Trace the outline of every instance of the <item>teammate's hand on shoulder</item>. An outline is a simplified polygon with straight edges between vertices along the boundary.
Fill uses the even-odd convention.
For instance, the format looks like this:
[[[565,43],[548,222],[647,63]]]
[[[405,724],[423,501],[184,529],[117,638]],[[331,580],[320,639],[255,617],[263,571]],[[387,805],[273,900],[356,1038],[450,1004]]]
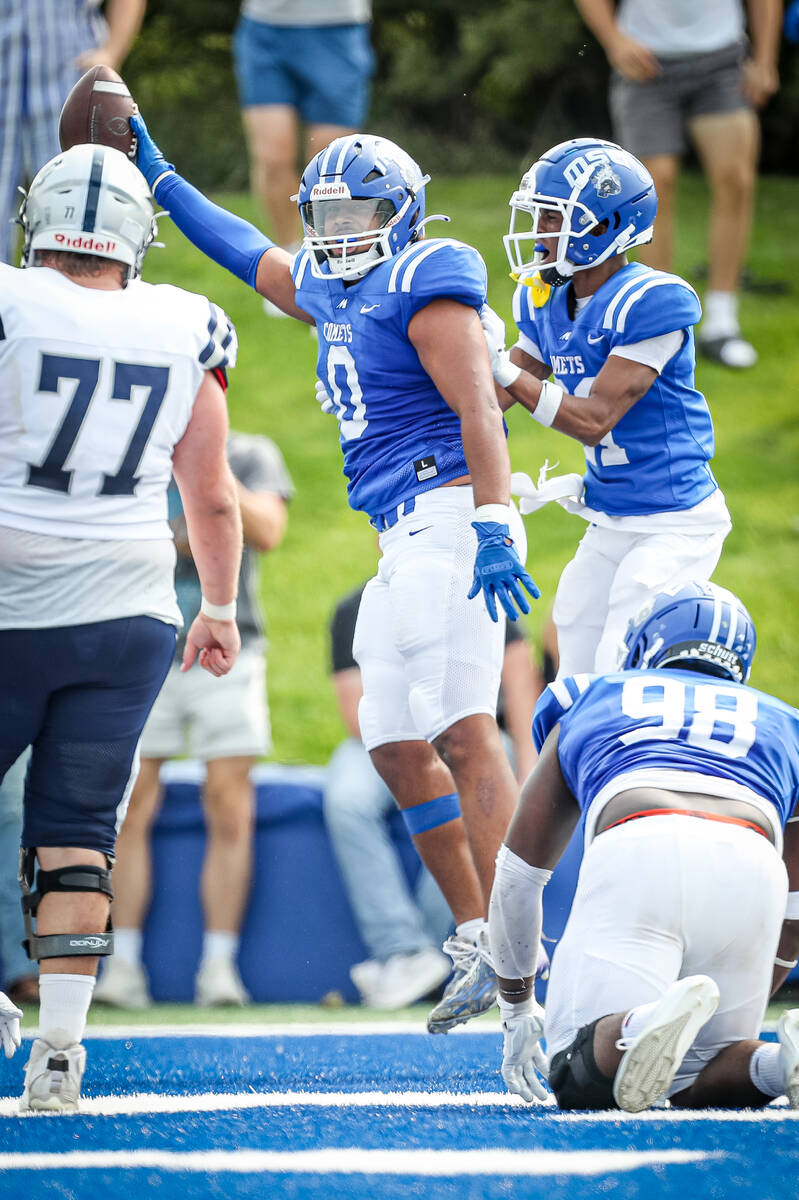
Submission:
[[[166,173],[173,173],[175,169],[174,165],[166,160],[162,152],[152,138],[143,119],[138,113],[129,118],[129,123],[137,139],[135,164],[145,177],[152,191],[157,180]]]
[[[480,319],[487,345],[493,378],[502,387],[508,387],[517,380],[522,369],[511,361],[510,354],[505,345],[506,337],[505,323],[488,304],[484,303],[478,314]]]
[[[503,1059],[501,1071],[502,1077],[509,1091],[520,1096],[528,1103],[538,1100],[547,1100],[549,1093],[543,1082],[548,1077],[549,1063],[540,1045],[544,1024],[544,1010],[532,999],[517,1007],[524,1008],[524,1012],[512,1012],[513,1006],[505,1002],[501,1003],[503,1038]]]
[[[498,598],[509,620],[517,620],[519,612],[529,613],[530,605],[522,589],[522,585],[535,600],[540,596],[540,591],[520,560],[514,544],[509,535],[509,525],[495,521],[478,519],[472,522],[478,541],[472,585],[467,598],[472,599],[482,592],[491,619],[496,622],[498,618],[496,603]],[[480,507],[475,514],[480,517]]]
[[[6,1058],[10,1059],[21,1044],[20,1020],[24,1014],[4,993],[0,992],[0,1038]]]
[[[315,398],[323,413],[335,415],[336,411],[336,407],[334,402],[327,389],[325,384],[322,380],[317,378],[315,382]]]
[[[236,662],[241,646],[240,634],[235,620],[214,620],[200,612],[195,618],[187,634],[181,667],[181,672],[189,671],[196,659],[202,668],[217,677],[227,674]]]

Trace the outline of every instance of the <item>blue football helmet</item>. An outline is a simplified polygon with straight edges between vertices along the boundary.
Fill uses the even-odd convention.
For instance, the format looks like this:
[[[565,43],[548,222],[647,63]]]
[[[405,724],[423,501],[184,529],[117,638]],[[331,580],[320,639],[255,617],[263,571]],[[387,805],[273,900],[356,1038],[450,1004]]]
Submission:
[[[641,615],[630,621],[625,638],[627,653],[622,665],[623,669],[683,668],[716,676],[740,683],[748,681],[756,644],[756,632],[751,616],[738,598],[728,590],[709,582],[691,582],[676,586],[657,595]]]
[[[543,282],[557,287],[567,282],[575,272],[596,266],[613,256],[650,241],[657,208],[657,196],[651,174],[637,158],[613,142],[577,137],[553,147],[528,169],[510,200],[511,214],[509,232],[503,239],[513,278],[522,282],[538,274]],[[562,215],[560,232],[541,229],[541,213],[554,211]],[[549,246],[556,239],[555,260],[541,265]]]
[[[400,252],[418,237],[424,222],[425,203],[424,190],[429,178],[406,152],[388,139],[369,134],[356,134],[336,139],[314,157],[303,173],[297,198],[305,235],[302,246],[312,251],[311,266],[314,274],[320,277],[330,274],[343,278],[356,278]]]

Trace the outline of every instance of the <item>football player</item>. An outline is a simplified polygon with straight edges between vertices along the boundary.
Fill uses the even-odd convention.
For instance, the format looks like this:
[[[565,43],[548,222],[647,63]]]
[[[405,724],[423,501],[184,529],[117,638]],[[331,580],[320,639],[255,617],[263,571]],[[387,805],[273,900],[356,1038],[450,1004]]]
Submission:
[[[799,1008],[780,1016],[777,1044],[758,1040],[768,998],[796,964],[799,940],[799,719],[796,709],[746,685],[755,647],[755,631],[748,612],[733,594],[712,584],[690,582],[658,595],[627,630],[624,670],[607,676],[578,675],[557,680],[543,693],[535,711],[533,733],[540,755],[500,852],[490,907],[490,943],[498,976],[505,1037],[503,1075],[509,1089],[529,1100],[543,1097],[547,1063],[538,1044],[543,1032],[550,1058],[549,1081],[560,1108],[644,1110],[667,1094],[674,1104],[690,1107],[760,1106],[783,1094],[799,1109]],[[585,850],[570,917],[554,954],[544,1014],[532,998],[532,978],[541,926],[541,893],[579,821],[583,825]]]
[[[313,158],[304,171],[297,200],[305,233],[302,250],[293,257],[247,223],[210,203],[167,164],[140,119],[131,118],[138,138],[138,162],[157,199],[192,242],[290,315],[317,326],[319,374],[335,404],[351,507],[366,513],[379,535],[382,558],[361,603],[353,648],[365,686],[359,717],[364,744],[401,809],[421,856],[440,885],[456,919],[457,937],[451,944],[456,971],[450,991],[430,1017],[431,1031],[443,1031],[494,1003],[496,984],[480,943],[495,856],[517,798],[516,785],[499,737],[495,715],[503,655],[504,621],[530,609],[522,588],[540,594],[523,566],[527,546],[522,523],[510,500],[508,455],[502,415],[496,400],[478,312],[486,298],[486,271],[478,252],[458,240],[424,238],[426,176],[404,150],[383,138],[362,134],[338,138]]]
[[[0,735],[0,777],[30,744],[19,873],[29,956],[40,963],[39,1034],[30,1051],[21,1110],[75,1111],[87,1053],[81,1044],[99,957],[114,952],[109,912],[114,841],[138,767],[137,748],[143,725],[171,664],[180,617],[173,588],[175,548],[167,518],[167,488],[173,471],[180,490],[202,589],[202,608],[187,634],[184,670],[196,660],[214,676],[226,675],[239,653],[235,600],[242,539],[237,492],[226,461],[225,367],[235,362],[236,335],[223,311],[201,296],[139,280],[142,261],[156,231],[149,189],[139,171],[117,150],[81,144],[50,160],[35,177],[21,211],[24,270],[0,264],[0,691],[5,699]],[[14,1039],[13,1014],[4,1009],[6,1053]]]
[[[512,305],[519,336],[510,353],[503,350],[504,329],[490,309],[484,314],[496,381],[504,388],[503,407],[516,400],[538,421],[574,438],[585,446],[586,469],[583,483],[559,493],[564,506],[590,523],[576,553],[562,573],[554,603],[561,673],[616,670],[628,619],[669,583],[712,576],[732,522],[710,466],[714,448],[713,426],[705,397],[695,388],[694,326],[701,312],[694,288],[678,277],[628,261],[627,251],[650,240],[658,200],[650,174],[638,160],[614,143],[577,138],[552,148],[528,170],[511,199],[510,229],[504,240],[517,286]],[[522,512],[534,511],[543,496],[521,475]]]

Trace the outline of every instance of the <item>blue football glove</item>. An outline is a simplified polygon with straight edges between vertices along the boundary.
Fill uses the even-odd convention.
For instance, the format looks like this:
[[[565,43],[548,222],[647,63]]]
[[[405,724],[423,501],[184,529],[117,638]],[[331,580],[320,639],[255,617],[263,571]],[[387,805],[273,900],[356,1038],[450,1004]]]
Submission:
[[[513,542],[510,538],[508,525],[490,521],[484,522],[476,521],[471,523],[477,534],[478,544],[475,561],[473,582],[467,598],[472,600],[482,590],[487,609],[492,620],[496,622],[498,618],[496,604],[497,597],[510,620],[517,620],[519,612],[526,613],[530,612],[530,605],[520,586],[521,583],[535,600],[540,596],[540,591],[520,561]]]
[[[174,165],[168,162],[161,151],[152,138],[141,115],[135,114],[128,119],[137,140],[136,157],[136,165],[145,177],[151,189],[160,176],[175,171]]]

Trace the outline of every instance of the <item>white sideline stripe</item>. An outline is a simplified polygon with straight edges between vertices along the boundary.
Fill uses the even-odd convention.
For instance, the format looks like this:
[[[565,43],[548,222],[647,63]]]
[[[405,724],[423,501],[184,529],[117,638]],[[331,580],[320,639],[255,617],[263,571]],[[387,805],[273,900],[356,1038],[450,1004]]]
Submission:
[[[533,1113],[545,1110],[546,1120],[578,1125],[612,1122],[686,1122],[709,1121],[724,1123],[747,1123],[799,1121],[799,1110],[792,1110],[784,1103],[759,1110],[650,1110],[633,1115],[618,1111],[573,1113],[556,1111],[553,1098],[543,1104],[529,1106],[519,1097],[506,1092],[457,1093],[445,1091],[411,1092],[248,1092],[242,1093],[207,1093],[188,1095],[142,1093],[116,1096],[82,1097],[80,1111],[83,1116],[128,1116],[137,1114],[211,1112],[284,1108],[354,1108],[377,1107],[442,1109],[447,1108],[519,1108]],[[18,1112],[18,1097],[0,1098],[0,1118],[29,1119]]]
[[[80,1108],[81,1115],[126,1115],[150,1113],[204,1112],[287,1107],[313,1108],[396,1107],[401,1108],[528,1107],[521,1098],[506,1092],[457,1093],[444,1091],[432,1092],[292,1092],[207,1093],[191,1095],[149,1094],[143,1093],[117,1096],[81,1097]],[[17,1097],[0,1099],[0,1117],[19,1116]]]
[[[176,1172],[221,1173],[315,1173],[420,1176],[492,1176],[597,1175],[665,1165],[692,1163],[721,1156],[717,1153],[685,1150],[630,1151],[520,1151],[497,1149],[458,1151],[414,1150],[366,1150],[355,1147],[288,1152],[259,1151],[255,1150],[177,1152],[159,1151],[76,1151],[65,1153],[0,1154],[0,1170],[23,1169],[36,1170],[153,1168]]]

